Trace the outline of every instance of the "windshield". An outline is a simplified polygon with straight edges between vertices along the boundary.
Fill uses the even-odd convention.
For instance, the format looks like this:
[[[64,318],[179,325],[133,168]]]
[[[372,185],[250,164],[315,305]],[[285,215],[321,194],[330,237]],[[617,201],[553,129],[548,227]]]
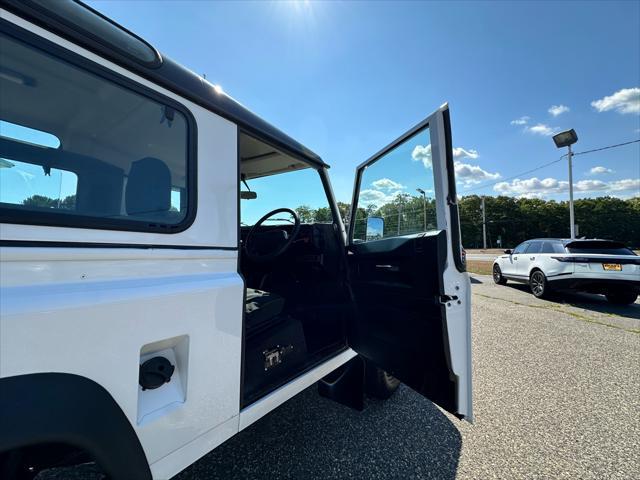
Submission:
[[[246,180],[246,186],[242,184],[242,190],[247,192],[247,187],[257,195],[255,199],[241,199],[241,225],[246,226],[252,226],[262,217],[269,212],[281,208],[288,208],[294,210],[300,218],[301,223],[331,223],[333,219],[326,194],[319,174],[315,169],[308,168],[299,170],[264,177]],[[284,225],[293,223],[291,215],[286,213],[279,213],[268,219],[264,225]]]

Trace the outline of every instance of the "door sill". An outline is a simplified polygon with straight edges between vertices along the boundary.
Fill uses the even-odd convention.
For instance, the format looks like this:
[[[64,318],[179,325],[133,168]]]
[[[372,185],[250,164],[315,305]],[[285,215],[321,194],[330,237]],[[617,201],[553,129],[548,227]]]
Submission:
[[[358,354],[349,348],[297,378],[284,385],[240,411],[240,416],[239,429],[242,430],[249,426],[262,417],[291,398],[316,382],[357,355]]]

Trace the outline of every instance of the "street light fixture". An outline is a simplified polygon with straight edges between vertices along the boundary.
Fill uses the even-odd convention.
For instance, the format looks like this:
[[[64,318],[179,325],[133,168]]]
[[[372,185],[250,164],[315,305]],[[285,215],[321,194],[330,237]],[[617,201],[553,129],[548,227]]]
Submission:
[[[426,206],[426,192],[422,189],[417,187],[416,191],[422,194],[423,198],[423,208],[424,228],[425,233],[427,230],[427,225]]]
[[[572,158],[573,154],[570,146],[577,142],[578,137],[574,129],[570,129],[559,133],[552,137],[557,148],[568,147],[568,152],[567,156],[568,158],[569,174],[570,222],[570,233],[571,239],[575,239],[575,227],[574,214],[573,193],[572,166]]]

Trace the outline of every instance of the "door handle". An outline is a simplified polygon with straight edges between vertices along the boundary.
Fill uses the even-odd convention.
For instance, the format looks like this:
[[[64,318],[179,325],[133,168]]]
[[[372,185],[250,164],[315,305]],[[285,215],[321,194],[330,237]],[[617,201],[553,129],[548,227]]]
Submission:
[[[530,257],[531,262],[532,261],[535,260],[535,257]]]
[[[514,256],[513,259],[516,260],[519,258],[516,256]]]
[[[394,265],[386,264],[377,264],[376,267],[377,268],[395,272],[398,271],[399,271],[399,267]]]

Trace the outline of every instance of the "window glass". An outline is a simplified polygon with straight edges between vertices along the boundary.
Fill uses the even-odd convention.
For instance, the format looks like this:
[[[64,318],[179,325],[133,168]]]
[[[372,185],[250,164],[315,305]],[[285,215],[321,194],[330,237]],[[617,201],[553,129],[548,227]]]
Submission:
[[[361,242],[434,230],[437,226],[433,168],[431,154],[430,131],[425,128],[400,144],[364,169],[361,176],[353,229],[353,242]]]
[[[74,173],[54,168],[49,168],[8,159],[0,158],[0,203],[19,205],[32,209],[62,209],[68,211],[75,211],[75,203],[77,188],[77,177]]]
[[[296,211],[302,223],[332,223],[333,219],[326,194],[319,173],[310,167],[305,169],[246,180],[248,186],[256,195],[256,199],[241,199],[241,223],[245,226],[252,226],[263,216],[273,210],[280,208],[288,208]],[[293,221],[290,215],[283,213],[270,218],[264,225],[289,224]],[[242,189],[247,190],[243,183]]]
[[[564,253],[564,249],[561,243],[560,242],[546,241],[543,244],[541,253]]]
[[[2,61],[0,80],[0,210],[12,221],[29,223],[35,217],[47,224],[89,226],[103,229],[116,224],[129,226],[133,229],[160,229],[180,224],[186,219],[188,202],[188,125],[185,115],[171,106],[134,91],[11,38],[0,34]]]
[[[585,241],[587,242],[577,242],[568,246],[567,251],[574,254],[598,254],[621,255],[636,255],[633,251],[618,243],[612,242]]]
[[[530,243],[528,249],[527,247],[526,253],[532,253],[530,254],[540,253],[542,249],[542,242],[539,242],[535,241],[537,242],[532,242]]]
[[[513,251],[512,253],[515,254],[524,253],[527,247],[528,247],[528,243],[526,242],[524,242],[516,247]]]

